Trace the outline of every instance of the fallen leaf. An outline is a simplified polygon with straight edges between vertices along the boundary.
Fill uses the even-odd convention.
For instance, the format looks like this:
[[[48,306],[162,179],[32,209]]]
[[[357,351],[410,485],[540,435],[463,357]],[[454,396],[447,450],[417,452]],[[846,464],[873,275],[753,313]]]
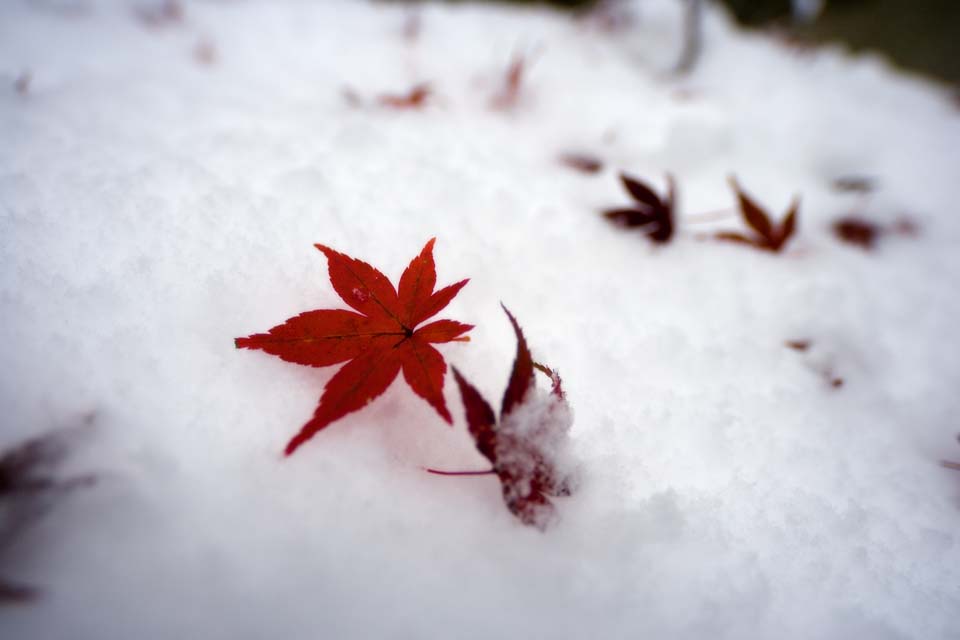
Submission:
[[[674,180],[670,174],[666,176],[668,188],[666,197],[662,198],[655,193],[652,188],[637,178],[621,173],[619,177],[625,189],[635,201],[635,206],[605,210],[603,214],[608,220],[628,228],[642,227],[646,235],[655,243],[667,243],[674,233],[674,213],[676,198],[676,192]]]
[[[515,55],[504,74],[503,82],[500,89],[491,101],[491,106],[495,109],[505,110],[514,107],[519,101],[524,73],[528,63],[525,57],[521,54]]]
[[[93,485],[96,479],[93,475],[86,475],[62,478],[56,474],[56,468],[66,456],[74,436],[92,424],[93,414],[88,414],[77,427],[55,430],[24,441],[0,453],[0,560],[6,565],[6,560],[14,551],[14,544],[22,545],[30,526],[53,506],[58,498],[76,489]],[[32,586],[14,583],[0,576],[0,603],[23,603],[34,599],[42,593]]]
[[[878,237],[884,233],[884,229],[875,223],[853,216],[847,216],[834,221],[832,228],[835,236],[842,241],[869,250],[873,248]]]
[[[578,153],[564,153],[559,156],[559,162],[568,167],[586,174],[596,174],[603,170],[603,162],[599,159],[590,155]]]
[[[420,83],[415,85],[405,94],[400,95],[392,94],[381,94],[377,99],[378,103],[386,107],[396,109],[419,109],[424,107],[427,101],[432,94],[432,89],[428,83]]]
[[[714,237],[719,240],[739,243],[774,252],[779,252],[794,233],[796,228],[796,223],[799,206],[799,197],[794,198],[782,222],[778,226],[772,223],[769,214],[743,191],[734,177],[730,177],[730,183],[736,194],[741,214],[744,220],[754,233],[753,237],[744,235],[738,232],[719,232]]]
[[[490,461],[501,483],[503,497],[508,509],[525,524],[544,529],[554,518],[555,510],[547,496],[571,495],[570,475],[561,471],[559,462],[570,424],[570,411],[563,392],[559,376],[547,367],[534,362],[521,329],[510,312],[504,307],[517,337],[517,351],[511,374],[502,401],[499,421],[490,405],[454,366],[453,371],[464,404],[468,429],[480,453]],[[549,375],[553,384],[551,393],[544,398],[536,393],[535,368]]]
[[[785,342],[786,346],[797,351],[807,351],[810,347],[812,343],[808,340],[789,340]]]
[[[453,424],[442,393],[446,366],[442,355],[430,344],[454,341],[468,341],[470,337],[462,336],[474,326],[450,320],[438,320],[416,328],[446,307],[468,281],[464,280],[435,291],[436,275],[433,253],[435,239],[431,239],[403,272],[397,289],[378,269],[320,244],[315,245],[327,258],[331,284],[344,302],[356,311],[328,309],[309,311],[289,319],[265,333],[235,339],[236,348],[260,349],[289,362],[318,368],[347,362],[327,383],[314,415],[288,443],[284,454],[289,455],[318,432],[343,416],[362,408],[385,391],[400,373],[413,391],[429,403],[446,422]]]

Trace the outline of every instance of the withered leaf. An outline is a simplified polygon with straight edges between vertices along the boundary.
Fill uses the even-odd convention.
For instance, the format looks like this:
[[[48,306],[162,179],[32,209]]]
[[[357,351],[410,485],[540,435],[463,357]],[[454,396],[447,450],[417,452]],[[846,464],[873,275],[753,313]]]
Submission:
[[[586,174],[596,174],[603,170],[603,162],[599,159],[590,155],[579,153],[564,153],[559,156],[559,162],[568,167]]]
[[[873,248],[879,236],[884,233],[884,229],[876,224],[861,218],[853,216],[847,216],[834,221],[832,229],[836,237],[842,241],[869,250]]]
[[[768,213],[742,190],[735,178],[731,176],[730,183],[737,197],[739,209],[746,224],[753,231],[753,235],[749,236],[736,232],[718,232],[714,237],[719,240],[745,244],[757,248],[774,252],[780,252],[795,231],[800,201],[799,197],[794,198],[782,222],[778,225],[773,224]]]
[[[676,198],[675,182],[669,173],[666,177],[668,188],[666,197],[662,198],[650,187],[639,179],[630,176],[622,172],[619,177],[624,188],[635,201],[635,205],[631,207],[608,209],[602,213],[608,220],[628,228],[641,227],[646,235],[655,243],[668,243],[674,233],[674,213]]]
[[[405,94],[382,94],[377,97],[378,103],[383,106],[394,109],[420,109],[424,107],[432,94],[432,89],[429,83],[420,83],[415,85]]]

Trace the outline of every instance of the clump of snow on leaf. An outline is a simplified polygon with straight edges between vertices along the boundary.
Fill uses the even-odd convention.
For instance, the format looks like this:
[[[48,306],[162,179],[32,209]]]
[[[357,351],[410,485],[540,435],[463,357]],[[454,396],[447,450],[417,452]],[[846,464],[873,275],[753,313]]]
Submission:
[[[545,491],[551,495],[571,495],[576,483],[576,469],[569,446],[569,432],[573,422],[573,410],[561,395],[534,388],[529,390],[525,400],[502,418],[496,449],[498,472],[518,480],[504,484],[504,498],[509,505],[523,500],[536,491]],[[533,525],[542,528],[550,524],[555,513],[548,503],[534,505],[532,509]]]

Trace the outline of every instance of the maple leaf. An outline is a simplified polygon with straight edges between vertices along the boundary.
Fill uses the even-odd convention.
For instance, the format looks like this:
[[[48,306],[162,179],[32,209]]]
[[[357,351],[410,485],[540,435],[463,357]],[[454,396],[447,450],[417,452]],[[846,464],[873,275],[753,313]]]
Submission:
[[[446,307],[468,281],[464,280],[435,291],[436,275],[433,253],[435,239],[431,239],[405,269],[396,289],[385,275],[370,265],[320,244],[315,245],[327,258],[331,284],[343,301],[356,311],[327,309],[304,312],[263,333],[235,339],[236,348],[260,349],[289,362],[316,367],[346,363],[327,383],[313,417],[288,443],[284,454],[289,455],[318,432],[340,418],[363,407],[384,392],[401,372],[410,389],[429,403],[446,422],[453,424],[442,393],[447,363],[431,343],[470,340],[464,334],[474,326],[450,320],[438,320],[416,328]]]
[[[771,222],[769,214],[744,192],[743,192],[735,178],[731,176],[730,183],[737,196],[741,214],[745,222],[754,232],[754,237],[746,236],[737,232],[720,232],[715,235],[716,239],[750,245],[760,249],[776,252],[780,251],[795,231],[797,215],[800,201],[798,196],[794,198],[783,221],[780,225],[775,225]]]
[[[674,213],[676,197],[675,184],[671,175],[667,173],[667,196],[661,199],[647,184],[622,172],[619,177],[624,187],[636,203],[633,207],[610,209],[602,213],[607,219],[626,227],[642,227],[647,236],[656,243],[667,243],[674,233]]]
[[[557,463],[570,421],[570,413],[562,388],[560,377],[547,367],[534,362],[521,329],[512,314],[503,307],[514,329],[518,341],[516,357],[502,402],[499,423],[491,406],[454,366],[453,371],[465,409],[468,429],[480,453],[490,461],[501,483],[503,496],[508,509],[524,523],[544,529],[553,517],[554,509],[547,496],[570,495],[571,479],[559,470]],[[535,397],[535,369],[541,370],[552,379],[552,391],[546,399]]]

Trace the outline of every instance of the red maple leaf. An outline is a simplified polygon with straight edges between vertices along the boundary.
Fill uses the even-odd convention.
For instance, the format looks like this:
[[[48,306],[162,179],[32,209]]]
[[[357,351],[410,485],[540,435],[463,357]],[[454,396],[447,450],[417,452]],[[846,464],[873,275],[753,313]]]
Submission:
[[[558,375],[548,368],[533,361],[523,333],[512,314],[503,307],[516,333],[518,345],[512,372],[502,401],[499,424],[491,406],[454,366],[453,371],[465,409],[468,429],[480,453],[490,461],[501,483],[503,496],[509,510],[525,524],[543,529],[553,517],[554,508],[547,496],[562,496],[571,494],[570,478],[559,469],[557,462],[569,424],[570,415]],[[552,391],[546,402],[537,402],[534,398],[536,368],[551,377]]]
[[[357,311],[327,309],[304,312],[263,333],[236,339],[236,348],[260,349],[287,361],[317,368],[347,362],[327,383],[313,417],[287,445],[285,452],[288,456],[319,431],[345,415],[360,409],[384,392],[401,371],[411,389],[430,404],[446,422],[453,424],[442,393],[446,366],[442,355],[430,343],[470,340],[464,334],[474,326],[450,320],[439,320],[417,327],[446,307],[468,280],[464,280],[435,291],[436,275],[433,253],[435,239],[431,239],[410,263],[400,278],[398,289],[379,271],[370,265],[319,244],[314,245],[327,256],[331,284],[344,302]]]

